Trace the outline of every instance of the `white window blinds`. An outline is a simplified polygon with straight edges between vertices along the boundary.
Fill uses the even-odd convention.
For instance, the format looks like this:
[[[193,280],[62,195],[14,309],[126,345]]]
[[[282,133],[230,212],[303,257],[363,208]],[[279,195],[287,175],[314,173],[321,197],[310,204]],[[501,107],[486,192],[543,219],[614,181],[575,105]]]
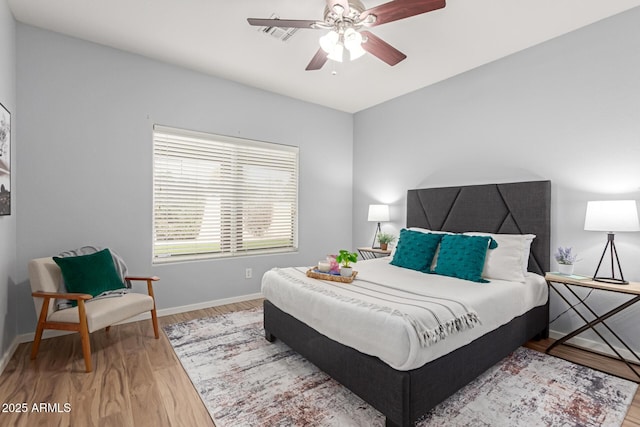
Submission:
[[[246,255],[297,250],[298,150],[294,147],[177,129],[156,125],[154,129],[153,236],[153,259],[156,263],[198,258]]]

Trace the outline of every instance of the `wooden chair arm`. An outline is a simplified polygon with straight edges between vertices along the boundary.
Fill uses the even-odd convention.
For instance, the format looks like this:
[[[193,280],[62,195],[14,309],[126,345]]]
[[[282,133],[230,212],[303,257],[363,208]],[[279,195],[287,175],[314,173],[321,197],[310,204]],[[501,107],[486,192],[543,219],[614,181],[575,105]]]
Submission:
[[[152,282],[161,280],[160,279],[160,278],[156,276],[127,276],[126,275],[125,280],[133,280],[146,281],[147,283],[147,287],[148,295],[152,297],[154,300],[154,308],[155,306],[155,298],[153,290]]]
[[[160,279],[159,277],[155,276],[126,276],[125,279],[126,280],[146,281],[159,281]]]
[[[49,299],[50,298],[62,299],[77,300],[77,301],[82,300],[88,300],[93,298],[93,296],[89,294],[77,293],[62,293],[54,292],[36,291],[31,293],[33,297],[37,297]]]

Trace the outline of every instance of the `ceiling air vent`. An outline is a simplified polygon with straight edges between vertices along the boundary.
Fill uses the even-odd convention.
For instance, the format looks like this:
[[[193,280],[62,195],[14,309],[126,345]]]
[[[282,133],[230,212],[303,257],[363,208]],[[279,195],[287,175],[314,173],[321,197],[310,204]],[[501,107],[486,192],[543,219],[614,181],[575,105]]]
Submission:
[[[285,42],[295,34],[298,28],[291,28],[269,27],[259,27],[257,30],[265,34]],[[269,19],[279,19],[279,16],[273,12]]]

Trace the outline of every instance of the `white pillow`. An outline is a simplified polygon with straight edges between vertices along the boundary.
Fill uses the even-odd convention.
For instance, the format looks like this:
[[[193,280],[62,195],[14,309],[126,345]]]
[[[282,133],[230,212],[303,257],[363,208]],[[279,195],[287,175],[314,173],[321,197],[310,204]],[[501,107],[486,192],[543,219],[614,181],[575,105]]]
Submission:
[[[528,261],[531,243],[536,236],[532,234],[498,234],[475,232],[467,232],[466,235],[488,236],[492,237],[498,243],[498,247],[487,252],[482,277],[489,279],[504,280],[524,283],[527,270]]]
[[[410,227],[406,229],[408,230],[415,231],[424,233],[441,234],[455,234],[453,233],[442,231],[436,231],[418,227]],[[392,249],[392,251],[390,255],[390,261],[392,260],[395,254],[396,249],[399,243],[399,238],[396,244]],[[439,244],[437,250],[436,248],[436,252],[432,265],[432,270],[435,266],[435,260],[437,259],[437,255],[439,251]]]
[[[423,233],[442,234],[447,234],[451,235],[456,233],[454,233],[445,231],[433,230],[423,228],[415,227],[411,227],[407,230],[423,232]]]

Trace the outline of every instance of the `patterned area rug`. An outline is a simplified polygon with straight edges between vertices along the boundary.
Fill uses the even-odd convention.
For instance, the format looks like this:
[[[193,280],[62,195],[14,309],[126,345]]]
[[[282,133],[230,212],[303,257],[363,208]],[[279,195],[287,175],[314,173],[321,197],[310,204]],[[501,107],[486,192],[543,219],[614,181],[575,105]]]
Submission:
[[[164,328],[175,351],[210,413],[217,427],[244,426],[384,426],[384,416],[280,342],[269,343],[264,339],[261,308],[169,325]],[[432,411],[416,425],[421,427],[434,426],[620,426],[637,389],[637,384],[525,348],[520,348]]]

